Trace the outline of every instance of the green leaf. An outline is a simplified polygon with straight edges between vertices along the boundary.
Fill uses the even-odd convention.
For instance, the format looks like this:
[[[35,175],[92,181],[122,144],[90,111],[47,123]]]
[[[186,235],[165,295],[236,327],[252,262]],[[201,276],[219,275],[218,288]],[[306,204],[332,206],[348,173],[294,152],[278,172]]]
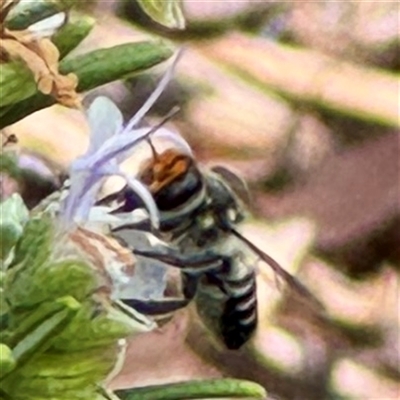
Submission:
[[[10,396],[6,398],[23,398],[32,399],[34,394],[29,391],[23,391],[23,387],[29,379],[24,379],[23,371],[25,366],[42,354],[50,347],[55,336],[61,332],[69,323],[81,305],[70,297],[66,297],[56,302],[57,307],[54,307],[54,303],[50,304],[44,304],[37,308],[34,314],[39,315],[42,320],[38,325],[29,328],[24,336],[13,346],[12,351],[13,356],[16,362],[16,366],[13,370],[3,377],[1,384],[2,391]],[[47,382],[44,382],[44,387],[48,387]],[[28,392],[30,397],[25,397]]]
[[[16,366],[16,361],[12,353],[12,350],[6,345],[2,343],[0,343],[0,379],[4,376],[6,375],[13,370]]]
[[[24,367],[23,374],[25,378],[40,378],[67,379],[82,376],[86,376],[91,378],[91,382],[101,381],[110,371],[113,367],[117,358],[115,346],[110,346],[99,350],[98,348],[86,350],[60,352],[51,348],[46,352],[37,357]]]
[[[65,60],[60,64],[60,73],[66,73],[74,72],[79,78],[78,92],[86,91],[113,81],[126,78],[132,75],[145,70],[169,58],[173,53],[169,47],[160,42],[139,42],[123,44],[110,48],[97,50],[71,59]]]
[[[147,332],[155,328],[155,325],[149,323],[140,325],[137,322],[110,305],[102,305],[102,308],[92,300],[88,300],[65,331],[55,340],[53,345],[55,349],[65,351],[78,351],[84,349],[88,349],[109,346],[116,342],[119,339],[124,338],[139,333]],[[84,325],[85,329],[81,329]]]
[[[28,311],[37,304],[46,301],[54,300],[59,297],[67,295],[72,296],[81,301],[97,288],[96,276],[95,272],[90,266],[79,260],[65,260],[58,262],[49,263],[46,257],[47,251],[42,248],[35,259],[31,251],[32,256],[27,258],[26,262],[16,267],[11,268],[7,275],[5,285],[7,301],[15,308],[23,308]],[[32,242],[32,246],[42,246]],[[32,265],[28,263],[32,257]]]
[[[65,25],[53,35],[52,40],[58,49],[60,53],[60,59],[62,59],[81,43],[82,40],[89,34],[93,27],[95,23],[94,18],[80,15],[71,17],[66,25]]]
[[[32,331],[33,331],[43,323],[47,319],[68,307],[74,309],[78,309],[79,303],[73,298],[69,296],[64,296],[54,301],[43,303],[26,314],[24,318],[15,323],[15,321],[11,321],[9,324],[10,333],[6,339],[1,339],[10,346],[14,347],[26,337]]]
[[[66,9],[65,5],[60,2],[45,0],[36,0],[34,1],[22,1],[13,8],[8,15],[6,21],[6,28],[14,30],[20,30],[28,28],[31,25]]]
[[[96,386],[92,381],[91,376],[82,376],[64,379],[52,378],[33,378],[25,379],[22,377],[18,376],[19,379],[7,384],[6,389],[12,400],[54,400],[58,399],[69,400],[94,400]]]
[[[63,73],[73,72],[78,76],[79,80],[78,92],[83,92],[99,86],[119,79],[123,79],[137,73],[142,72],[168,59],[173,53],[171,47],[161,42],[139,42],[119,45],[112,48],[97,50],[87,54],[71,59],[64,59],[60,64],[60,71]],[[56,101],[51,97],[38,93],[18,103],[4,107],[0,107],[0,129],[1,129],[13,123],[40,109],[53,105]]]
[[[6,302],[4,290],[3,285],[4,287],[4,279],[6,275],[6,273],[5,272],[0,270],[0,338],[2,337],[5,330],[7,329],[9,321],[9,310],[8,303]],[[2,338],[0,342],[3,342]]]
[[[118,359],[118,352],[115,346],[104,348],[98,348],[89,351],[65,352],[54,351],[50,348],[47,352],[41,354],[33,359],[19,371],[20,381],[19,379],[18,388],[21,393],[25,392],[46,398],[86,399],[91,400],[97,398],[95,394],[97,390],[98,385],[101,384],[113,369]]]
[[[20,62],[8,62],[1,64],[0,83],[1,96],[0,97],[0,107],[4,107],[16,103],[33,95],[37,92],[36,84],[32,73],[27,66]]]
[[[57,305],[61,306],[57,312],[56,309],[49,310],[45,304],[38,308],[35,313],[45,315],[45,319],[35,328],[33,330],[29,329],[24,337],[12,349],[14,357],[17,363],[18,368],[25,363],[36,354],[43,352],[47,348],[51,345],[51,340],[66,327],[78,310],[79,310],[80,304],[70,297],[67,297],[57,303]]]
[[[9,151],[2,151],[0,154],[0,172],[4,173],[9,176],[15,179],[19,179],[20,177],[20,169],[18,165],[17,155],[15,152]]]
[[[4,282],[5,294],[8,303],[14,308],[25,309],[29,310],[37,304],[45,301],[54,300],[63,296],[69,295],[81,301],[98,288],[99,284],[97,271],[84,261],[78,259],[78,255],[74,253],[70,256],[67,252],[68,248],[60,248],[54,253],[56,244],[66,241],[64,237],[53,237],[56,233],[51,219],[45,216],[30,219],[26,224],[22,235],[15,248],[15,255]]]
[[[15,253],[15,257],[13,261],[13,265],[17,265],[26,262],[31,266],[35,264],[41,265],[48,257],[51,251],[50,246],[54,231],[52,223],[49,218],[32,218],[26,224],[22,236],[16,246]],[[33,273],[32,269],[29,273]]]
[[[222,397],[239,398],[265,399],[267,394],[264,388],[255,383],[248,381],[233,379],[217,379],[215,380],[205,380],[191,381],[179,383],[162,385],[148,386],[147,387],[116,391],[116,394],[123,400],[172,400],[214,398],[224,398]]]
[[[145,13],[158,23],[169,28],[178,29],[185,29],[185,20],[182,9],[182,0],[137,0],[137,2]]]
[[[11,197],[0,203],[0,260],[4,261],[21,236],[23,231],[23,227],[29,217],[29,212],[19,194],[14,193]]]

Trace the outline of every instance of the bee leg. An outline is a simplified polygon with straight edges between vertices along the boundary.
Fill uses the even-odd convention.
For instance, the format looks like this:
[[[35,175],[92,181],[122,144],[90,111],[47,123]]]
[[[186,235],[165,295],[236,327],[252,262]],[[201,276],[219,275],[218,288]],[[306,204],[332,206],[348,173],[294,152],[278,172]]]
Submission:
[[[126,299],[120,299],[126,305],[145,315],[156,317],[158,316],[164,320],[169,318],[172,313],[187,306],[194,297],[196,293],[198,278],[191,275],[186,274],[182,272],[181,276],[182,284],[182,290],[184,298],[173,297],[157,300]]]
[[[189,274],[194,274],[206,272],[214,270],[219,270],[224,267],[224,258],[221,256],[209,251],[188,255],[180,253],[180,251],[169,247],[164,247],[163,252],[157,251],[152,251],[133,249],[132,252],[136,255],[157,260],[162,262],[182,269]]]
[[[153,316],[160,315],[165,315],[176,311],[187,306],[191,299],[177,298],[166,298],[168,299],[152,300],[130,299],[121,299],[121,301],[128,306],[145,315]]]
[[[188,274],[182,271],[181,274],[182,289],[184,297],[190,301],[194,298],[197,290],[199,278],[195,275]]]

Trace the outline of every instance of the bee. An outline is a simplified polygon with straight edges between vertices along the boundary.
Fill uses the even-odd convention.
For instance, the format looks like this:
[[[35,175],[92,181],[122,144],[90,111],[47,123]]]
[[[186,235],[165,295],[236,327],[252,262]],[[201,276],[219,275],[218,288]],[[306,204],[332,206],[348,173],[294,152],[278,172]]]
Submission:
[[[192,155],[176,149],[168,149],[158,154],[150,140],[153,156],[142,165],[138,177],[148,188],[154,199],[160,213],[160,225],[158,231],[153,232],[148,220],[124,225],[113,229],[113,234],[117,236],[127,230],[143,230],[154,234],[166,244],[150,250],[131,249],[136,256],[149,258],[179,268],[182,281],[183,299],[165,299],[158,301],[124,300],[128,305],[146,314],[157,314],[170,312],[185,306],[194,300],[199,314],[206,326],[210,328],[228,349],[238,349],[248,341],[256,330],[258,318],[257,313],[256,277],[254,263],[260,259],[268,264],[279,278],[283,279],[289,286],[302,296],[319,305],[318,300],[294,277],[286,271],[271,257],[256,246],[238,231],[238,226],[247,216],[245,201],[248,196],[247,187],[241,179],[227,168],[219,166],[207,170],[200,167]],[[103,198],[100,203],[116,202],[117,206],[112,210],[115,214],[132,211],[140,205],[140,201],[131,189],[125,188]]]

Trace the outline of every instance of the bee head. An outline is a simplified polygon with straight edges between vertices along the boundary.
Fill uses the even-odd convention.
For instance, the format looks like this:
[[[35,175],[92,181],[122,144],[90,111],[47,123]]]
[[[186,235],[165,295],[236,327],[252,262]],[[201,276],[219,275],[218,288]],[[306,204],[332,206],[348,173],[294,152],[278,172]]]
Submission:
[[[176,209],[184,205],[192,196],[196,196],[203,188],[203,180],[200,172],[196,164],[191,156],[170,148],[159,154],[156,154],[153,147],[153,152],[154,156],[143,165],[139,173],[139,178],[150,190],[160,211],[168,211]]]

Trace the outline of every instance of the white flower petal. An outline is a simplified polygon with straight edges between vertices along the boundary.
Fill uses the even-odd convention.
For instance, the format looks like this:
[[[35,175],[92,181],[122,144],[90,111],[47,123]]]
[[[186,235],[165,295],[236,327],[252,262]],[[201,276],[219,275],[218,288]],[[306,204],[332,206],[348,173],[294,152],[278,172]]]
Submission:
[[[146,101],[138,111],[131,119],[127,124],[123,131],[123,133],[130,131],[136,126],[147,113],[157,100],[163,92],[170,81],[172,77],[177,63],[180,58],[182,51],[178,51],[171,65],[158,84],[155,89]]]
[[[118,135],[113,136],[104,142],[100,150],[90,158],[90,167],[93,168],[105,163],[108,163],[112,160],[118,158],[118,162],[122,162],[124,160],[123,156],[127,157],[131,154],[130,150],[142,140],[149,132],[149,128],[142,128],[138,129],[132,130],[130,134]]]
[[[126,179],[127,183],[139,196],[143,201],[149,214],[149,217],[153,227],[157,229],[159,228],[159,218],[160,218],[158,209],[154,200],[151,194],[148,190],[139,180],[130,178],[130,177],[123,173],[120,173],[120,176],[122,176]]]
[[[136,224],[142,222],[143,222],[149,219],[149,215],[148,214],[143,208],[138,208],[140,209],[136,209],[131,212],[123,212],[116,214],[112,216],[118,219],[116,220],[110,221],[109,224],[112,229],[117,228],[123,227],[130,224]]]
[[[163,299],[166,286],[167,271],[167,267],[162,263],[152,259],[142,259],[135,266],[135,273],[126,286],[120,288],[122,289],[118,294],[121,299],[129,299],[158,300]]]
[[[52,35],[66,22],[67,15],[64,11],[59,13],[51,16],[43,20],[37,22],[29,26],[27,29],[32,33],[38,38],[44,37],[48,37]]]
[[[91,208],[90,213],[91,217],[90,219],[96,222],[99,222],[104,220],[105,218],[109,223],[117,222],[119,221],[119,217],[115,215],[110,214],[110,211],[112,211],[112,208],[108,206],[95,206]]]
[[[155,228],[159,228],[159,212],[154,200],[147,188],[138,180],[130,177],[121,171],[119,164],[134,153],[135,146],[152,134],[161,139],[166,139],[187,153],[191,154],[191,149],[184,139],[164,128],[158,126],[146,128],[134,128],[152,106],[161,94],[172,77],[173,71],[181,53],[180,51],[174,59],[173,63],[145,103],[123,129],[123,116],[115,104],[109,99],[105,97],[98,97],[92,103],[87,112],[91,134],[89,148],[85,155],[81,156],[73,162],[70,169],[71,185],[68,196],[63,203],[61,212],[64,222],[73,221],[86,221],[95,203],[97,194],[104,177],[111,175],[121,175],[143,201],[148,212],[151,223]]]
[[[178,134],[171,131],[166,128],[161,127],[163,128],[158,129],[152,136],[152,137],[161,139],[165,139],[175,145],[186,154],[192,155],[192,151],[189,145],[183,137]]]
[[[70,175],[68,193],[61,205],[61,217],[63,221],[67,223],[72,217],[79,203],[79,201],[82,195],[82,189],[85,185],[85,181],[87,178],[87,173],[81,172],[75,172],[71,170]]]
[[[90,140],[90,145],[87,154],[97,151],[109,139],[119,131],[121,130],[123,123],[123,117],[120,111],[112,101],[106,97],[100,96],[95,99],[90,106],[87,112],[91,135]]]
[[[79,223],[87,221],[91,207],[95,204],[96,196],[100,189],[102,184],[102,179],[97,180],[92,186],[82,193],[82,196],[78,198],[78,202],[74,211],[73,212],[73,220]]]
[[[18,167],[22,169],[26,169],[37,173],[43,177],[54,178],[55,175],[53,171],[47,166],[45,162],[38,157],[36,157],[33,155],[22,153],[18,155]]]

